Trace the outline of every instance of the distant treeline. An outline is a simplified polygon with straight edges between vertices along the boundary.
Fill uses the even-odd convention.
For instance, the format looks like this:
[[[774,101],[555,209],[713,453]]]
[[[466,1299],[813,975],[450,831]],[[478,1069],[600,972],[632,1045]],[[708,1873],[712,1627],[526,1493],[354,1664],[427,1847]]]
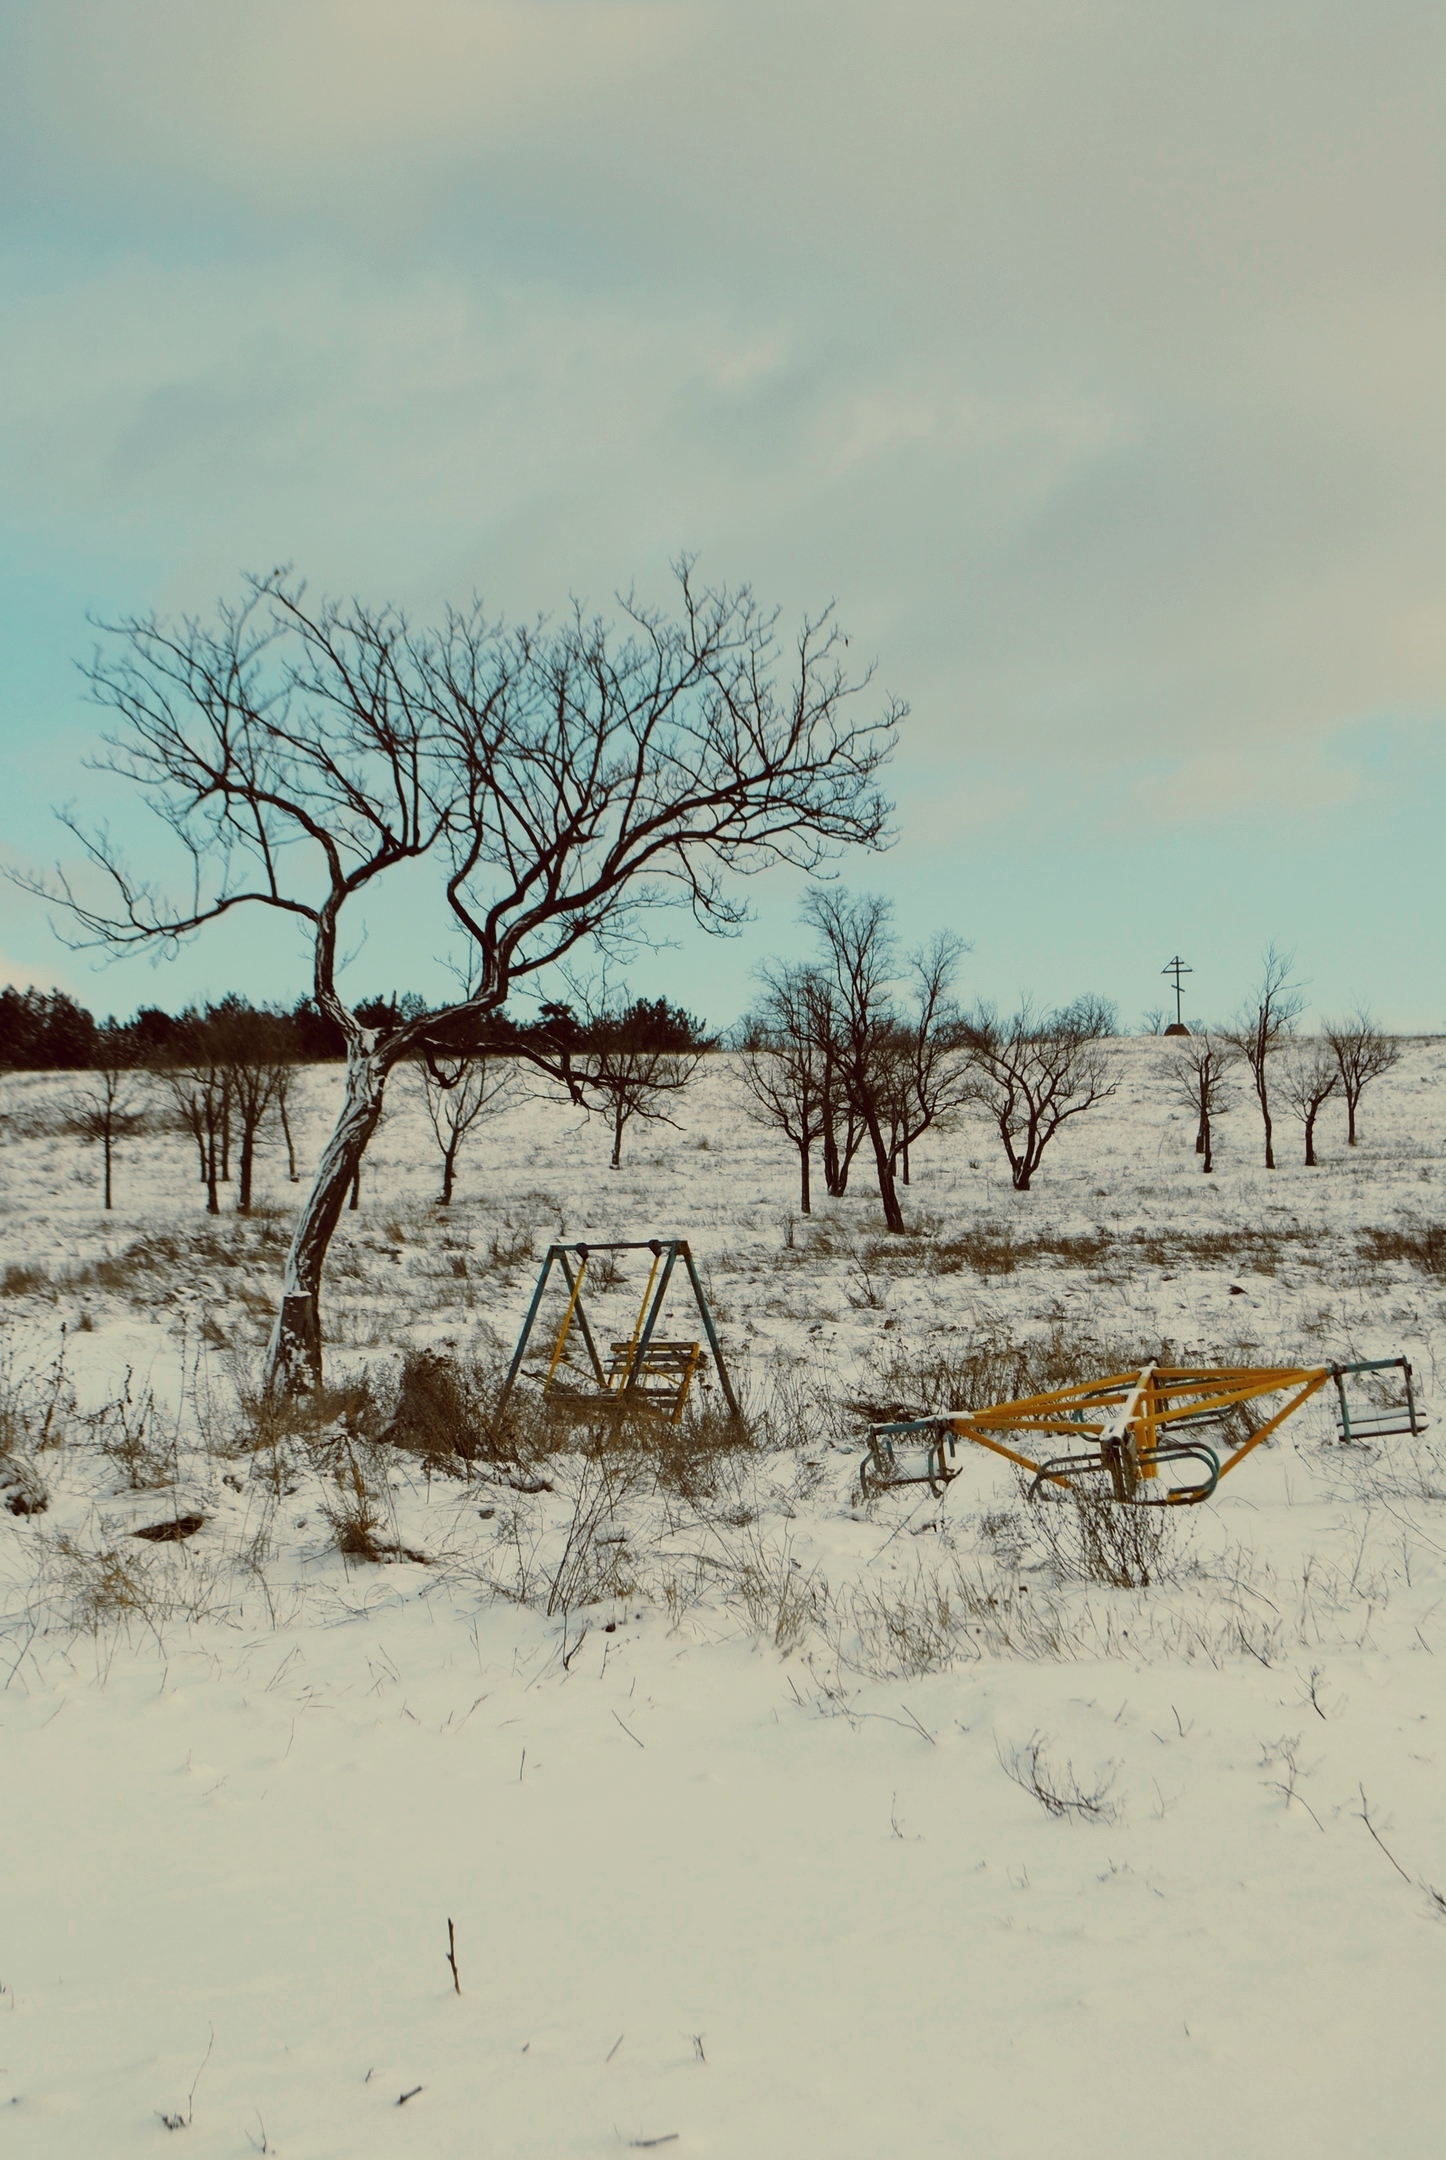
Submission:
[[[101,1020],[62,991],[0,990],[0,1070],[94,1070],[115,1062],[154,1067],[191,1063],[214,1036],[236,1042],[251,1034],[269,1062],[313,1063],[342,1060],[347,1052],[343,1032],[306,997],[292,1007],[256,1006],[237,995],[174,1015],[155,1007],[142,1007],[129,1021]],[[537,1020],[521,1024],[504,1018],[490,1022],[486,1041],[467,1045],[466,1049],[501,1055],[534,1043],[568,1051],[598,1046],[623,1034],[631,1045],[662,1050],[701,1049],[710,1045],[703,1022],[665,1000],[636,1000],[620,1011],[580,1016],[565,1004],[544,1005]],[[411,993],[365,999],[351,1009],[364,1027],[383,1030],[424,1013],[424,1001]]]

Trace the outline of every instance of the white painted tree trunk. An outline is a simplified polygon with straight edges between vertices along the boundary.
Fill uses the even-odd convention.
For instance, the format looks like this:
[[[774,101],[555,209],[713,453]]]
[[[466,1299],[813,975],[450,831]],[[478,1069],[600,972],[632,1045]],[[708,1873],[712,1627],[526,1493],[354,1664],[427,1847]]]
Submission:
[[[379,1120],[389,1066],[377,1052],[370,1032],[348,1055],[345,1097],[337,1123],[324,1151],[310,1191],[298,1217],[286,1263],[281,1304],[268,1349],[263,1383],[268,1393],[307,1394],[317,1392],[323,1382],[319,1298],[327,1249],[363,1154]]]

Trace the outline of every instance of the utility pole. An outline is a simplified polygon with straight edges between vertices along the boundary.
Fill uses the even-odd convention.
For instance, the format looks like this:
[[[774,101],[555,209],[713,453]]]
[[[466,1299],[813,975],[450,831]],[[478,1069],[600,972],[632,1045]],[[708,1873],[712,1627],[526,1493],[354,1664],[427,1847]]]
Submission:
[[[1176,1022],[1165,1031],[1170,1034],[1183,1035],[1190,1033],[1183,1022],[1182,1005],[1182,977],[1195,971],[1176,955],[1162,970],[1162,974],[1173,977],[1177,1006]]]

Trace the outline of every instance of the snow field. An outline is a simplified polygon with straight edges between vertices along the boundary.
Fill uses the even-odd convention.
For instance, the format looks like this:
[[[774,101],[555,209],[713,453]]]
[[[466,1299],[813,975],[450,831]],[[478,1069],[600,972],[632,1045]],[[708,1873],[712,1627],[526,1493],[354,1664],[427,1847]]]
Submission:
[[[698,1477],[618,1464],[583,1601],[545,1612],[568,1535],[604,1473],[565,1455],[531,1478],[484,1463],[465,1481],[357,1442],[388,1536],[422,1560],[376,1567],[335,1549],[336,1445],[254,1456],[231,1387],[265,1327],[284,1215],[208,1223],[179,1138],[157,1134],[121,1158],[116,1217],[98,1211],[90,1156],[46,1127],[62,1082],[7,1080],[0,1162],[8,1263],[42,1278],[9,1298],[7,1402],[41,1400],[62,1323],[75,1408],[33,1462],[50,1495],[45,1513],[0,1517],[0,2092],[8,2149],[53,2160],[167,2149],[214,2155],[573,2155],[644,2149],[720,2155],[1425,2154],[1438,2142],[1446,1829],[1440,1746],[1446,1517],[1432,1397],[1443,1324],[1440,1280],[1402,1256],[1437,1208],[1446,1045],[1425,1042],[1367,1099],[1355,1158],[1328,1132],[1321,1169],[1256,1170],[1257,1128],[1244,1109],[1225,1123],[1215,1180],[1199,1179],[1185,1122],[1161,1097],[1159,1044],[1126,1044],[1122,1094],[1056,1142],[1032,1195],[1013,1196],[980,1125],[922,1147],[908,1211],[923,1233],[881,1260],[867,1185],[797,1221],[789,1156],[741,1120],[721,1061],[684,1106],[686,1129],[606,1170],[604,1135],[555,1105],[519,1101],[463,1161],[459,1202],[440,1224],[415,1109],[399,1091],[339,1240],[327,1309],[333,1378],[371,1366],[378,1387],[408,1344],[482,1355],[513,1337],[549,1236],[687,1234],[706,1267],[729,1358],[776,1444]],[[1412,1355],[1434,1423],[1424,1443],[1348,1454],[1315,1407],[1180,1523],[1147,1590],[1059,1578],[1002,1468],[972,1464],[941,1505],[914,1491],[857,1507],[848,1399],[982,1343],[1048,1337],[1228,1355]],[[161,1406],[127,1456],[124,1419],[86,1423],[131,1369]],[[144,1545],[132,1531],[194,1505],[207,1524],[185,1544]],[[311,1075],[306,1149],[319,1145],[335,1074]],[[1023,1786],[1033,1745],[1056,1815]],[[445,1963],[447,1917],[456,1921],[461,1996]]]

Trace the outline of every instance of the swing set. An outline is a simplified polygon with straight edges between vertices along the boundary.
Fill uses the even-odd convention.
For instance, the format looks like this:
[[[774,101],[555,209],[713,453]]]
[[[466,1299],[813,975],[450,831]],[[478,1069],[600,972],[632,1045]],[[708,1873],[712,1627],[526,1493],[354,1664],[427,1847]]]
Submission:
[[[583,1406],[602,1405],[618,1411],[639,1406],[664,1416],[671,1425],[679,1424],[692,1385],[709,1362],[701,1340],[661,1340],[656,1331],[677,1263],[682,1262],[728,1410],[735,1419],[740,1413],[707,1300],[686,1239],[556,1244],[548,1249],[498,1405],[499,1414],[520,1374],[552,1270],[559,1268],[566,1291],[566,1304],[541,1383],[543,1392]],[[608,1342],[606,1352],[601,1350],[581,1294],[589,1265],[595,1255],[647,1251],[653,1259],[630,1338]],[[574,1324],[582,1339],[594,1388],[578,1387],[573,1377],[578,1369],[568,1354]]]
[[[1166,1367],[1158,1365],[985,1408],[874,1426],[859,1474],[862,1496],[923,1482],[940,1498],[960,1471],[959,1443],[965,1440],[1004,1458],[1031,1476],[1027,1498],[1065,1498],[1072,1489],[1104,1477],[1112,1501],[1131,1506],[1192,1506],[1210,1499],[1222,1480],[1312,1398],[1334,1383],[1338,1441],[1364,1444],[1394,1434],[1419,1435],[1426,1427],[1414,1397],[1412,1369],[1405,1357],[1315,1368]],[[1352,1405],[1346,1383],[1365,1374],[1400,1374],[1394,1390],[1377,1382],[1380,1402]],[[1269,1407],[1262,1422],[1249,1407],[1257,1401]],[[1194,1474],[1175,1482],[1183,1465]],[[1213,1428],[1213,1445],[1198,1435]]]

